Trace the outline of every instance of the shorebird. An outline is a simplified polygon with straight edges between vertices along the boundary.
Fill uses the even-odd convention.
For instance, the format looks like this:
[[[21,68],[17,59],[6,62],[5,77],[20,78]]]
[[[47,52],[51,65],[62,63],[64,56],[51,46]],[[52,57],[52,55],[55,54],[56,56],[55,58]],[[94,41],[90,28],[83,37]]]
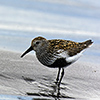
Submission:
[[[64,68],[68,66],[80,58],[83,52],[86,48],[91,47],[89,46],[93,43],[92,40],[88,40],[84,42],[76,42],[68,40],[58,39],[47,40],[46,38],[40,36],[35,38],[31,41],[31,46],[20,56],[22,57],[29,52],[33,50],[36,52],[36,56],[39,61],[44,65],[51,68],[58,68],[58,72],[56,80],[56,84],[59,86],[60,86],[62,79],[64,75]],[[59,79],[60,74],[61,72],[61,76]],[[62,73],[61,71],[62,68]]]

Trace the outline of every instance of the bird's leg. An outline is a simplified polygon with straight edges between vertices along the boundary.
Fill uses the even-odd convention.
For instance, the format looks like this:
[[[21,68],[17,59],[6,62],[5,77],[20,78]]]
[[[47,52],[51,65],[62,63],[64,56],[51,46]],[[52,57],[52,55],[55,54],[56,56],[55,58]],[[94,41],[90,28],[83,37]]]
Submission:
[[[64,68],[62,68],[61,78],[60,79],[58,85],[58,91],[57,96],[61,95],[60,94],[60,86],[62,79],[64,75]]]
[[[59,77],[61,68],[59,68],[56,80],[55,84],[56,83],[57,84],[59,80]]]
[[[64,75],[64,68],[62,68],[62,70],[61,77],[59,81],[58,86],[60,86],[62,79]]]

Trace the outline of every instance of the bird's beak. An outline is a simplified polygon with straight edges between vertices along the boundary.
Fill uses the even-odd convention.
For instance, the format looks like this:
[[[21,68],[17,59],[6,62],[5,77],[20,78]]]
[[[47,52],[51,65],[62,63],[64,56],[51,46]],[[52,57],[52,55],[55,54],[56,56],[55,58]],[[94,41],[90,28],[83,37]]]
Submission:
[[[30,46],[21,56],[21,58],[28,53],[33,50],[32,46]]]

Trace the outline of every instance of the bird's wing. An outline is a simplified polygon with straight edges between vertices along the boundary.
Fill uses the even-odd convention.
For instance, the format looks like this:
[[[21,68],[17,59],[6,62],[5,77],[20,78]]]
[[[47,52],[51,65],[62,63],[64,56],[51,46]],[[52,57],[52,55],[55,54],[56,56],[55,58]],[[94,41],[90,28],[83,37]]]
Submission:
[[[56,53],[56,58],[58,59],[62,58],[66,60],[67,63],[71,63],[74,62],[81,57],[82,53],[83,52],[77,53],[77,54],[72,56],[68,55],[68,52],[60,49],[60,51],[59,49]]]
[[[49,45],[50,43],[48,50],[49,52],[53,53],[57,54],[55,53],[61,52],[65,54],[66,53],[70,56],[73,56],[79,53],[85,49],[85,48],[89,47],[89,44],[90,46],[93,42],[90,40],[88,40],[84,42],[80,43],[67,40],[64,40],[56,39],[54,40],[49,40]],[[66,52],[64,52],[65,50]]]

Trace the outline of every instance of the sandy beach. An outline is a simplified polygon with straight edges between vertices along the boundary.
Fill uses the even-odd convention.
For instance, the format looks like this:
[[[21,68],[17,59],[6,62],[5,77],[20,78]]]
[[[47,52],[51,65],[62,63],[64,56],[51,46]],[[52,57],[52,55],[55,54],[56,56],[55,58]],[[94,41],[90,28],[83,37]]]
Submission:
[[[42,0],[0,0],[0,100],[96,100],[100,100],[100,1],[98,0]],[[34,52],[32,52],[24,57],[20,58],[21,55],[30,45],[31,40],[38,36],[42,36],[48,39],[60,39],[71,40],[77,42],[82,42],[90,39],[94,41],[93,46],[85,51],[83,56],[76,62],[71,65],[65,69],[65,73],[64,77],[62,81],[60,93],[61,93],[61,97],[58,99],[56,97],[57,91],[55,91],[56,86],[55,85],[55,81],[58,69],[49,68],[41,64],[37,59]]]
[[[33,94],[30,96],[41,96],[48,97],[53,99],[52,96],[51,96],[54,91],[53,89],[55,78],[56,80],[57,69],[50,68],[46,67],[39,63],[35,55],[30,54],[26,56],[22,59],[20,57],[21,53],[3,50],[0,50],[0,94],[19,95],[28,96],[28,94]],[[99,64],[97,64],[86,62],[77,61],[77,62],[70,66],[65,69],[65,75],[61,85],[61,93],[62,97],[61,100],[66,100],[67,97],[71,97],[76,99],[74,100],[98,100],[95,98],[100,98],[100,71]],[[55,92],[54,94],[56,95]],[[73,100],[75,99],[70,99]]]

